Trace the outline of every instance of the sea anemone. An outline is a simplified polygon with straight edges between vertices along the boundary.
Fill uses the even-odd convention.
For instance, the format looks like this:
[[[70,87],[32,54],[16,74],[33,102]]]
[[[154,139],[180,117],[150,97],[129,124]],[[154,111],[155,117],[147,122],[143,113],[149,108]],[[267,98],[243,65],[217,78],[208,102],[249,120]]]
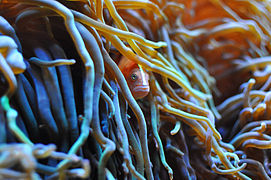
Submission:
[[[266,0],[150,0],[106,0],[100,1],[80,0],[1,0],[0,5],[0,95],[1,99],[0,114],[0,179],[56,179],[83,178],[104,180],[111,179],[270,179],[269,147],[271,149],[271,92],[270,43],[271,33],[271,3]],[[124,57],[149,76],[149,93],[136,99],[124,71],[117,65]]]

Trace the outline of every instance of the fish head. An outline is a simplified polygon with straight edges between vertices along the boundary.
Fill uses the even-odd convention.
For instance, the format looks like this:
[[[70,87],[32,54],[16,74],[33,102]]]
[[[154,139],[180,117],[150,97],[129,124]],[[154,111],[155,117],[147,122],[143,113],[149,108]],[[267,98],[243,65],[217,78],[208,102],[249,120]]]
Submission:
[[[150,90],[149,81],[149,77],[148,73],[141,68],[135,68],[133,69],[132,69],[126,78],[127,81],[130,89],[135,99],[139,99],[143,98],[148,95],[148,94]]]

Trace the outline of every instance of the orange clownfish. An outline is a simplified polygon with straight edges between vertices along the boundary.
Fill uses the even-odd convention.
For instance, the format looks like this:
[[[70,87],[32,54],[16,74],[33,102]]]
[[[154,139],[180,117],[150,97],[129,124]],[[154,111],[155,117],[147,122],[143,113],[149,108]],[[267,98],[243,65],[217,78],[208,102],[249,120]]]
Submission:
[[[132,92],[132,94],[135,99],[139,99],[143,98],[148,95],[148,94],[150,90],[149,81],[149,77],[148,73],[144,70],[143,70],[141,66],[140,66],[136,63],[123,56],[122,57],[118,64],[119,69],[121,70],[127,82],[131,92]]]

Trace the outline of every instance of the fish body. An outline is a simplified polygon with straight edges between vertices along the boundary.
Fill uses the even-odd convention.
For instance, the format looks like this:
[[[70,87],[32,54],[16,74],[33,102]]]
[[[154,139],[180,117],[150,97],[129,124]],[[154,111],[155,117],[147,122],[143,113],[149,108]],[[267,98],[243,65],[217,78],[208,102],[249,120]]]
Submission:
[[[143,98],[148,95],[148,94],[150,90],[149,81],[149,77],[148,73],[144,70],[136,63],[123,56],[122,57],[119,62],[118,66],[119,68],[122,72],[126,80],[134,98],[136,99],[140,99]]]

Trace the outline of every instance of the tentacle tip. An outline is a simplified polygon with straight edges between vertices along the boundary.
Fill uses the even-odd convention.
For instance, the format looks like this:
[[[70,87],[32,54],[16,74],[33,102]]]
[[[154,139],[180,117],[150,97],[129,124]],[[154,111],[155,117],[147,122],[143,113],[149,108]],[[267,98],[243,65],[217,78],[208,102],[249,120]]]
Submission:
[[[167,47],[167,43],[162,41],[161,41],[157,43],[159,44],[158,45],[161,47]]]

